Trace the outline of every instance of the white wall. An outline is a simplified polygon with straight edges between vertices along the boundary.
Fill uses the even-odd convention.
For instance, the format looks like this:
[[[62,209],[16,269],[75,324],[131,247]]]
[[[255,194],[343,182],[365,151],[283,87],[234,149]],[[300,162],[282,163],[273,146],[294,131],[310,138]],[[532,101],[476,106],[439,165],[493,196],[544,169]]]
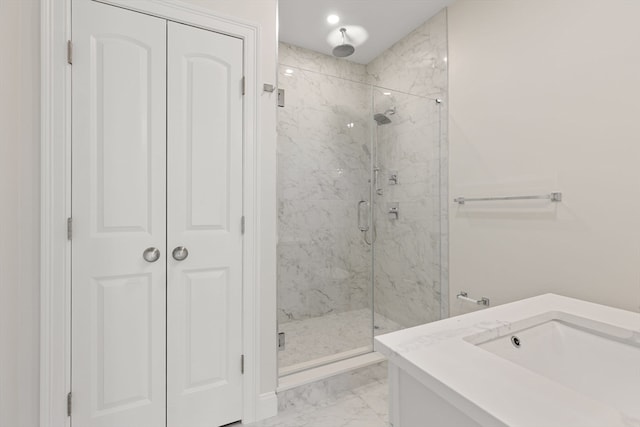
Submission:
[[[487,296],[496,305],[549,291],[634,311],[640,310],[640,49],[639,2],[623,0],[485,0],[459,0],[449,8],[451,197],[563,191],[565,200],[559,204],[528,202],[473,204],[460,207],[451,203],[451,314],[467,311],[468,305],[455,301],[456,292],[466,289],[472,297]]]
[[[23,427],[35,427],[38,422],[39,387],[39,160],[39,3],[35,0],[0,0],[0,372],[0,426]]]

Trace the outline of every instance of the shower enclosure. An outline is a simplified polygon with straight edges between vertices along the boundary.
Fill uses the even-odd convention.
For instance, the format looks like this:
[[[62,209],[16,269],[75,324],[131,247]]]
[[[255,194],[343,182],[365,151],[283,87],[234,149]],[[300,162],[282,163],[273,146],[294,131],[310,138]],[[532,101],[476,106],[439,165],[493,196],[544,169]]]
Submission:
[[[364,68],[352,65],[331,69],[282,62],[279,68],[279,87],[285,90],[286,105],[278,110],[278,318],[280,338],[279,367],[282,376],[373,351],[374,335],[436,320],[442,317],[441,292],[443,282],[442,265],[442,177],[444,157],[442,151],[442,103],[434,98],[403,93],[369,84]]]

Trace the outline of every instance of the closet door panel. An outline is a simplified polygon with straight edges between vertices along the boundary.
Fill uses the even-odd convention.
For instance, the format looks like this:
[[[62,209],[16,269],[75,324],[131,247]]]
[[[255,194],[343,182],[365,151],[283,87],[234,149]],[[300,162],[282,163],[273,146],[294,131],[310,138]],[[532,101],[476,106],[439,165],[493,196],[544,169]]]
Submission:
[[[241,228],[242,206],[242,40],[171,22],[168,27],[168,249],[184,247],[189,252],[168,259],[168,386],[168,427],[221,426],[240,419],[242,415],[242,388],[241,365],[242,343],[242,237]]]
[[[145,426],[165,426],[166,275],[166,21],[88,0],[73,0],[73,18],[74,63],[72,69],[72,201],[73,230],[72,251],[72,425],[84,427]],[[142,253],[149,247],[158,248],[161,256],[154,262],[146,262]]]

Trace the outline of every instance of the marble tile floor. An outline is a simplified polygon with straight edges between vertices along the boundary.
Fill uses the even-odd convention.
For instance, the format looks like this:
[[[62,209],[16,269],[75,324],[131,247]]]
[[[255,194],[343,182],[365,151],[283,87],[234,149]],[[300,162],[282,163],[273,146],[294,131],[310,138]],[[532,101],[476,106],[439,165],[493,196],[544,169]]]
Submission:
[[[279,331],[285,333],[286,339],[285,349],[278,354],[280,370],[300,364],[362,348],[363,352],[370,351],[372,347],[372,314],[371,309],[365,308],[341,313],[332,313],[318,317],[279,324]],[[400,325],[376,313],[375,318],[375,336],[401,329]]]
[[[350,390],[344,391],[336,395],[314,404],[302,404],[290,407],[282,411],[275,417],[256,423],[248,424],[236,423],[229,427],[237,427],[245,426],[250,427],[388,427],[388,387],[386,379],[372,381]]]

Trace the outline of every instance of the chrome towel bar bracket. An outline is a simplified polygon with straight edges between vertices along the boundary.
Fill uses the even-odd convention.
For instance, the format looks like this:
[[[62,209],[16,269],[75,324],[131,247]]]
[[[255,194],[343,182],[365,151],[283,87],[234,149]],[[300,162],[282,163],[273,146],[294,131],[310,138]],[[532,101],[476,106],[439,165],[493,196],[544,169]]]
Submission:
[[[489,306],[490,305],[490,301],[487,297],[483,297],[479,300],[471,298],[468,296],[467,292],[461,291],[457,296],[458,299],[476,304],[477,305]]]

